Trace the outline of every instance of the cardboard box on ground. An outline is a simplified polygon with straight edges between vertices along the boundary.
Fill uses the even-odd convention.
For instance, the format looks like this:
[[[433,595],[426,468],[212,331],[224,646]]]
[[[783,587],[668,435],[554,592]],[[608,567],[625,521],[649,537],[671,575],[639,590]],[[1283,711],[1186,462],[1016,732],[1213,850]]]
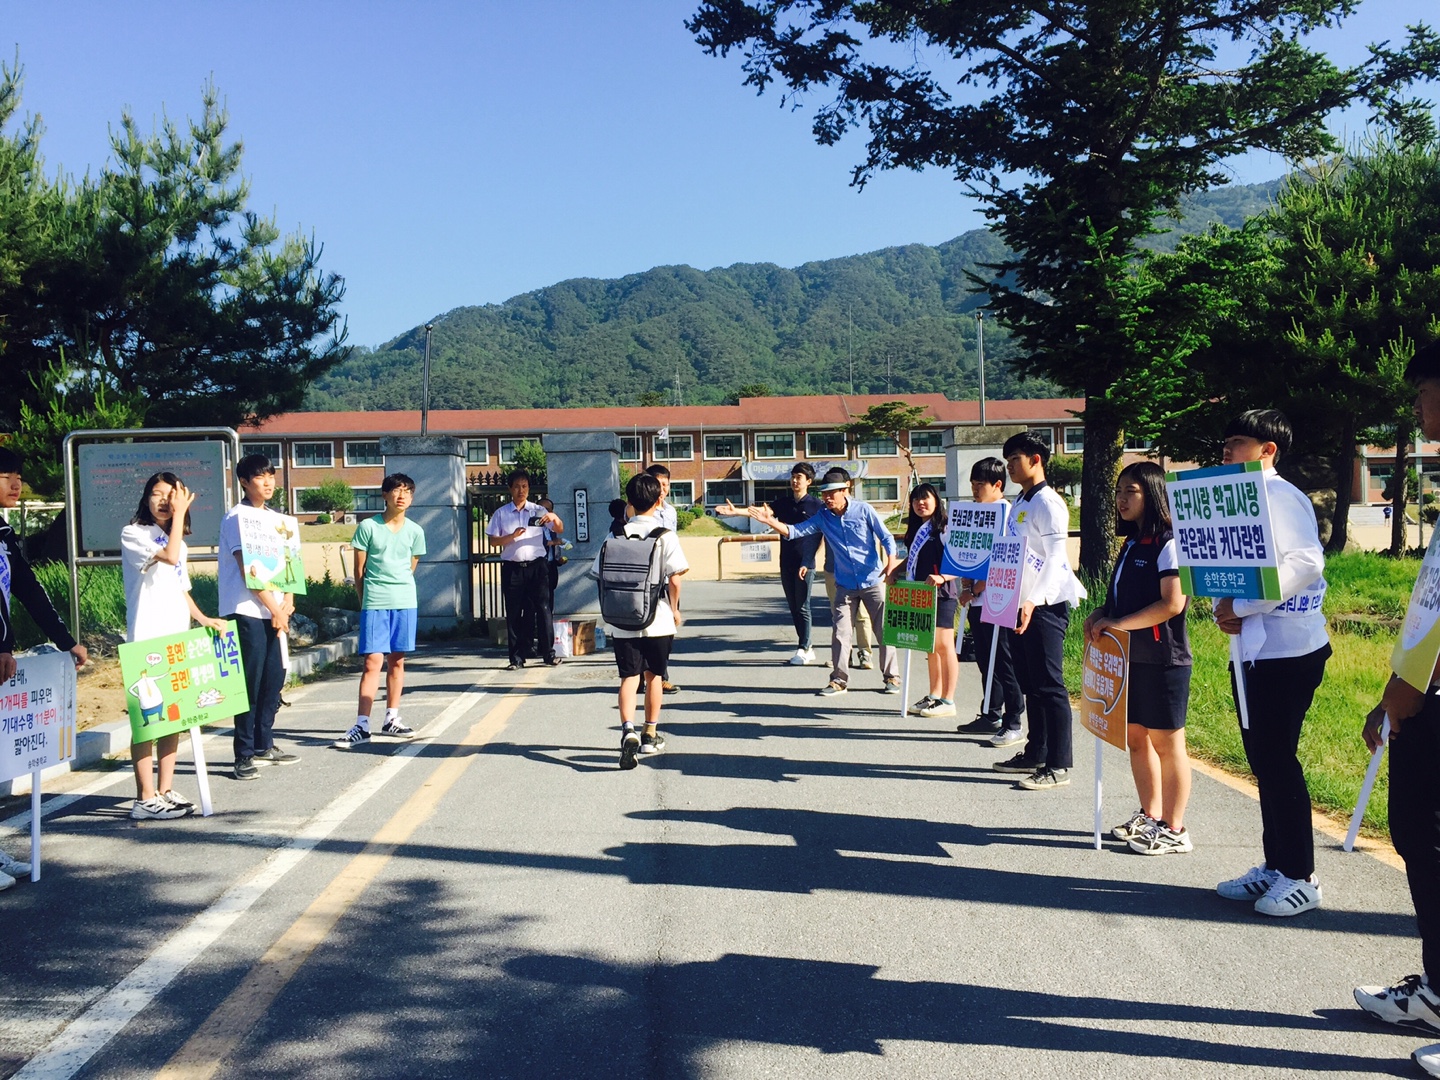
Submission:
[[[554,647],[555,655],[567,658],[592,654],[597,651],[597,626],[595,620],[575,619],[563,619],[554,621]],[[603,647],[603,629],[601,643],[598,647]]]

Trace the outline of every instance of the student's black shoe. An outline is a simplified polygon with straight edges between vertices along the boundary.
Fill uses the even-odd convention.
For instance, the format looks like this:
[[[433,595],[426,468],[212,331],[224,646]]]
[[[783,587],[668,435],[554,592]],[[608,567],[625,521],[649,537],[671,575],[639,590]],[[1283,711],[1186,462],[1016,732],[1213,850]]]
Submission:
[[[990,718],[981,714],[969,722],[957,725],[957,731],[962,734],[972,735],[991,736],[1001,730],[1001,722],[998,718]]]
[[[993,763],[993,769],[998,772],[1030,775],[1044,768],[1045,764],[1029,757],[1022,751],[1010,758]]]
[[[545,665],[553,667],[560,666],[563,661],[561,657],[557,656],[553,656],[545,660]]]
[[[621,742],[619,767],[622,771],[636,768],[641,746],[641,739],[638,733],[631,726],[623,729]]]
[[[259,771],[252,757],[246,757],[236,760],[234,767],[234,776],[236,780],[246,781],[258,779]]]
[[[667,681],[662,681],[662,690],[663,694],[672,695],[680,692],[680,687]]]
[[[513,671],[521,669],[524,667],[524,663],[523,659],[518,661],[512,661],[506,665],[504,670],[509,671]]]

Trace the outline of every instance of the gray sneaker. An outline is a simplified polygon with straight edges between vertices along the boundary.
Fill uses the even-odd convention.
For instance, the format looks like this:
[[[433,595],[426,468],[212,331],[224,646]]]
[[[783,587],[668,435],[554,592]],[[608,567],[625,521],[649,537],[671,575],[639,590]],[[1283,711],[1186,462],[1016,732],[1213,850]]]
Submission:
[[[1129,841],[1129,847],[1137,853],[1145,855],[1160,855],[1176,853],[1189,853],[1193,851],[1193,843],[1188,830],[1174,831],[1165,822],[1153,821]]]
[[[881,692],[886,695],[899,695],[902,691],[901,681],[897,678],[893,679],[886,679]]]
[[[989,739],[989,743],[992,747],[1001,748],[1012,745],[1023,741],[1025,737],[1020,727],[1005,727],[998,731]]]
[[[1042,765],[1031,774],[1016,782],[1020,789],[1034,791],[1047,790],[1070,785],[1069,769],[1051,769]]]
[[[864,670],[868,670],[872,669],[874,665],[871,652],[863,649],[857,651],[857,661],[855,666],[859,669]]]
[[[834,696],[846,693],[847,689],[846,685],[833,680],[818,691],[818,696]]]
[[[300,760],[298,756],[281,750],[278,746],[272,745],[269,749],[254,756],[253,760],[256,765],[286,765],[295,764]]]
[[[1127,842],[1139,836],[1153,820],[1146,815],[1143,809],[1137,809],[1125,822],[1112,828],[1111,835],[1117,840]]]
[[[0,873],[14,878],[27,877],[33,872],[31,863],[14,858],[0,849]]]

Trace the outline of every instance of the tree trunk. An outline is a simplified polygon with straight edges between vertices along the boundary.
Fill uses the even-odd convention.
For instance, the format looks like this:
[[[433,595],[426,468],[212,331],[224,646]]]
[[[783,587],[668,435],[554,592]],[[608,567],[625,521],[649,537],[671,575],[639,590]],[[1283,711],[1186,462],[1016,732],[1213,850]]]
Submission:
[[[1116,544],[1114,490],[1121,464],[1123,447],[1121,425],[1111,409],[1099,399],[1087,397],[1084,419],[1084,455],[1081,486],[1081,524],[1080,573],[1090,578],[1108,580]]]
[[[1338,554],[1345,549],[1348,538],[1348,513],[1353,500],[1354,464],[1357,453],[1357,433],[1353,420],[1347,419],[1338,442],[1334,465],[1335,501],[1330,534],[1325,547],[1326,554]]]
[[[1392,476],[1391,519],[1391,537],[1389,555],[1393,558],[1403,557],[1407,549],[1405,517],[1408,495],[1408,466],[1410,442],[1413,432],[1408,424],[1398,423],[1395,432],[1395,464]]]

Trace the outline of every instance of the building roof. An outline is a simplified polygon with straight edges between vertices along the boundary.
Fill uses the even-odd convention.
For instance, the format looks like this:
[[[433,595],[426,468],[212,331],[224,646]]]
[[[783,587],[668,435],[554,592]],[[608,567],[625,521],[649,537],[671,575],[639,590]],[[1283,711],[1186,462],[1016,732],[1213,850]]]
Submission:
[[[916,395],[830,395],[742,398],[738,405],[464,410],[430,410],[429,429],[432,434],[532,434],[544,432],[636,429],[649,433],[666,426],[679,430],[834,427],[862,416],[871,406],[895,400],[928,407],[937,424],[979,424],[979,402],[952,401],[939,394]],[[356,412],[290,412],[241,429],[242,437],[352,436],[374,438],[384,435],[418,433],[420,425],[419,410],[372,411]],[[1071,422],[1084,405],[1082,398],[987,401],[986,423],[1014,424]]]

